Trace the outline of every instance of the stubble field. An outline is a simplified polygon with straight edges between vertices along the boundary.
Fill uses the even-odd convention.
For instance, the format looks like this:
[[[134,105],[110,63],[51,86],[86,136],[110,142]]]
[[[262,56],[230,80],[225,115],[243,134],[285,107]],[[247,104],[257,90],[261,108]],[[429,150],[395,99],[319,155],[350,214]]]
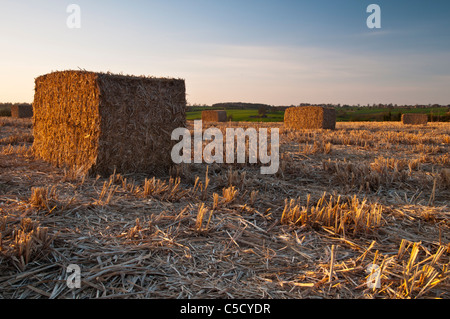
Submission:
[[[109,177],[87,176],[54,167],[33,158],[31,148],[33,139],[31,120],[0,118],[0,298],[363,298],[450,298],[450,123],[430,123],[425,126],[405,126],[396,122],[374,123],[337,123],[337,130],[286,130],[281,123],[249,123],[237,122],[216,124],[224,131],[227,126],[280,128],[280,170],[275,175],[260,175],[258,164],[185,164],[173,169],[170,176],[123,175],[115,174]],[[81,267],[81,288],[69,289],[67,267],[70,263]]]

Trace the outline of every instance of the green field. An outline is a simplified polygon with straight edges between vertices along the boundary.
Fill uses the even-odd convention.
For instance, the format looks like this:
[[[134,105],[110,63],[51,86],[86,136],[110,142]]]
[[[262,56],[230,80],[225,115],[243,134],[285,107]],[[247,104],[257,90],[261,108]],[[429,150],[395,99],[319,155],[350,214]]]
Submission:
[[[401,121],[401,114],[408,113],[422,113],[429,114],[429,121],[450,121],[449,107],[421,108],[375,108],[353,107],[347,108],[337,108],[337,122],[360,121]],[[284,111],[270,111],[266,113],[266,117],[259,117],[257,109],[227,109],[227,115],[234,121],[261,122],[282,122],[284,119]],[[192,120],[201,119],[201,114],[202,110],[210,110],[215,108],[207,107],[196,107],[187,112],[187,119]]]
[[[279,111],[267,112],[266,117],[259,117],[257,109],[227,109],[227,116],[232,118],[230,119],[233,121],[262,122],[282,122],[284,119],[284,111]],[[213,108],[206,107],[198,108],[194,108],[194,110],[187,112],[187,120],[194,120],[201,119],[201,112],[206,109],[210,110]]]
[[[410,113],[416,113],[429,114],[429,121],[449,121],[450,119],[448,113],[449,107],[414,108],[362,108],[350,107],[348,108],[341,108],[337,109],[337,121],[401,121],[401,114]]]
[[[377,108],[355,107],[343,107],[337,109],[337,122],[367,121],[401,121],[401,114],[408,113],[422,113],[429,114],[429,121],[442,121],[446,122],[450,121],[450,107],[409,108]],[[229,120],[235,121],[258,122],[282,122],[284,119],[284,111],[278,110],[268,111],[264,117],[260,117],[256,108],[245,108],[243,109],[232,108],[226,109]],[[187,119],[192,120],[201,119],[201,112],[204,110],[212,110],[212,107],[191,107],[187,114]],[[10,116],[10,106],[0,106],[0,116]]]

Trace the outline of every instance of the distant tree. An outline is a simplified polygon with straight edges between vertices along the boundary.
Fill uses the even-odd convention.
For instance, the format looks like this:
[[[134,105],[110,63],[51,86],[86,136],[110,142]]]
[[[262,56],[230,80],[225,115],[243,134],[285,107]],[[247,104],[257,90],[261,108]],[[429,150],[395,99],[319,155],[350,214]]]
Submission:
[[[266,116],[268,109],[268,107],[266,106],[260,106],[258,109],[258,115],[261,117]]]

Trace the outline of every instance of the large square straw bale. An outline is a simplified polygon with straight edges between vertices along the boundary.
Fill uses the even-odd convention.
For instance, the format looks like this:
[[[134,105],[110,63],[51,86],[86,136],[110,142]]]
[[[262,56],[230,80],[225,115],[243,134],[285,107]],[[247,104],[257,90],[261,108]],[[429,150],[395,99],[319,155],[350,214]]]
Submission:
[[[11,106],[11,117],[16,118],[30,118],[33,116],[33,112],[32,105],[30,104],[16,104]]]
[[[227,120],[227,115],[226,111],[222,110],[204,110],[206,111],[202,111],[202,121],[207,122],[226,122]]]
[[[59,167],[70,167],[82,171],[104,175],[110,174],[115,171],[123,173],[132,172],[155,173],[165,171],[171,164],[171,150],[175,142],[170,139],[173,129],[186,126],[186,113],[185,81],[180,79],[172,79],[128,76],[80,71],[62,71],[40,76],[35,81],[35,94],[33,106],[34,141],[33,150],[37,156]]]
[[[335,109],[331,108],[320,107],[314,106],[307,106],[303,107],[293,107],[286,109],[284,117],[285,128],[298,129],[335,129],[336,123],[336,114]]]
[[[407,113],[406,114],[402,114],[402,115],[401,119],[403,124],[416,125],[423,125],[427,124],[428,120],[428,116],[427,114]]]

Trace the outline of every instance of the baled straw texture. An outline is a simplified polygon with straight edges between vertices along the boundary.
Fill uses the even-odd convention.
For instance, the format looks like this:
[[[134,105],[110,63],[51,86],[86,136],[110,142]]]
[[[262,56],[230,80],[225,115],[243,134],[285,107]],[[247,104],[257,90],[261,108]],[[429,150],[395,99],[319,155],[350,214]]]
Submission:
[[[31,104],[27,104],[23,103],[25,104],[16,104],[11,106],[11,116],[14,118],[31,118],[33,115],[33,111],[32,106]]]
[[[202,121],[207,122],[226,122],[227,120],[227,115],[226,111],[222,110],[205,110],[207,111],[202,111]]]
[[[284,119],[285,127],[293,129],[335,129],[336,123],[336,114],[335,109],[321,107],[309,106],[307,107],[294,107],[286,109]]]
[[[173,144],[171,133],[175,128],[186,126],[185,109],[186,105],[184,80],[159,78],[137,77],[80,71],[63,71],[45,75],[37,78],[33,108],[34,139],[33,150],[37,156],[59,167],[67,167],[90,173],[109,174],[115,171],[124,173],[131,172],[154,173],[167,170],[171,162],[170,155]]]
[[[406,114],[402,114],[402,115],[401,119],[403,124],[416,125],[423,125],[427,124],[428,120],[428,118],[427,114],[420,114],[412,113],[408,113]]]

